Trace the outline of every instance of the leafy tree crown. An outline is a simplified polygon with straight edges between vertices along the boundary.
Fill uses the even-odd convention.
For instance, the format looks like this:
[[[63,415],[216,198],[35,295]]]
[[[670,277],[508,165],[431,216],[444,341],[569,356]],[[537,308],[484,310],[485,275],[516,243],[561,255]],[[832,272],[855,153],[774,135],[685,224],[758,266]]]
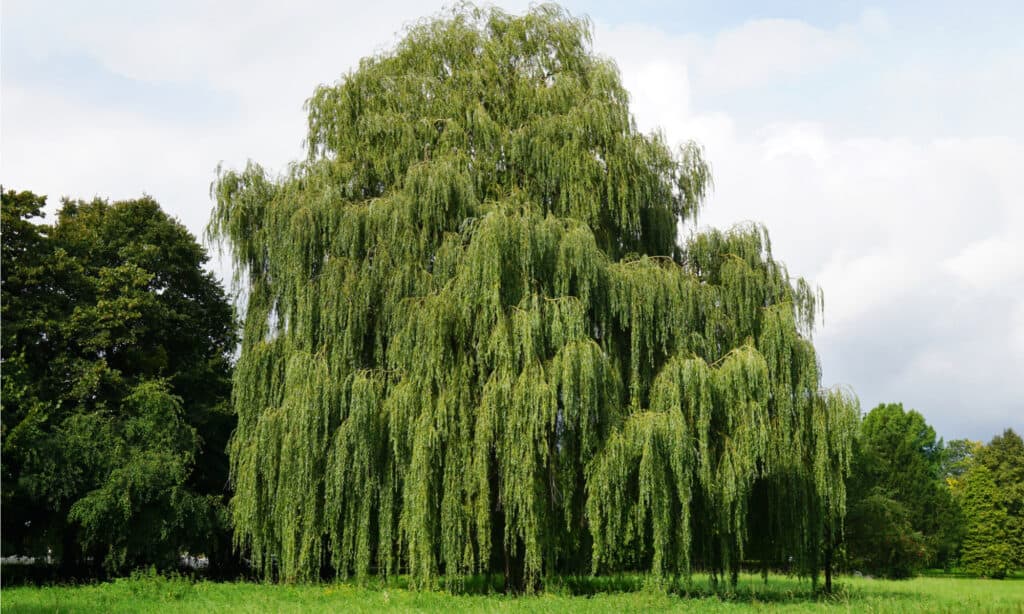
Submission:
[[[711,183],[708,166],[693,143],[673,152],[660,135],[638,132],[614,63],[591,53],[589,23],[546,4],[519,16],[468,6],[412,26],[394,49],[365,59],[338,83],[317,88],[309,102],[308,156],[274,178],[257,165],[218,174],[210,235],[228,244],[246,292],[246,321],[233,394],[240,421],[231,445],[235,539],[267,573],[292,578],[317,577],[326,562],[339,574],[410,572],[417,581],[503,567],[521,575],[526,587],[546,572],[641,565],[661,573],[689,571],[692,561],[713,570],[734,569],[748,544],[766,557],[796,556],[806,571],[815,567],[820,545],[840,524],[856,399],[844,392],[819,390],[817,361],[809,336],[821,303],[819,294],[773,259],[766,230],[753,224],[677,240],[678,224],[693,219]]]

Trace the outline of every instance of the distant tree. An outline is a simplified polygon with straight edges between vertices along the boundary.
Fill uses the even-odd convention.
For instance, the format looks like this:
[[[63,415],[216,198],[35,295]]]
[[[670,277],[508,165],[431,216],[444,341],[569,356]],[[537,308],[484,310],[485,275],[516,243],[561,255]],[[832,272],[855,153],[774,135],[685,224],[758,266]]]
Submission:
[[[1018,553],[1016,549],[1013,519],[1004,506],[1004,500],[993,477],[993,472],[984,463],[975,463],[965,474],[959,494],[959,498],[966,519],[965,534],[961,550],[961,563],[967,571],[992,578],[1003,578],[1018,565]]]
[[[951,486],[965,474],[973,462],[976,454],[984,446],[982,442],[965,439],[956,439],[946,443],[941,454],[939,475]]]
[[[894,578],[907,578],[926,562],[927,555],[927,544],[924,536],[911,525],[909,512],[905,504],[874,489],[867,496],[858,497],[847,514],[847,540],[850,562],[855,569]]]
[[[1011,550],[1010,565],[1016,568],[1024,567],[1024,442],[1018,434],[1011,429],[1006,429],[1004,433],[993,438],[989,444],[981,448],[975,455],[975,464],[985,467],[995,488],[992,492],[992,502],[997,511],[994,514],[1005,513],[1005,543],[1009,545]],[[969,481],[977,476],[967,475],[964,480],[969,486]],[[985,525],[979,520],[979,528]]]
[[[45,199],[29,192],[3,192],[3,328],[2,339],[3,371],[3,551],[40,555],[50,547],[69,572],[91,559],[113,573],[138,564],[174,565],[182,548],[220,554],[228,550],[224,509],[227,476],[226,445],[235,421],[227,402],[230,392],[230,357],[237,340],[232,309],[217,281],[202,267],[208,256],[183,226],[167,216],[151,198],[112,203],[104,201],[65,201],[54,226],[39,224]]]
[[[882,404],[873,409],[862,420],[854,449],[852,474],[849,487],[846,544],[850,563],[859,569],[893,577],[906,577],[916,569],[933,564],[944,565],[953,560],[960,537],[959,511],[942,477],[944,449],[934,430],[916,410],[905,411],[902,404]]]

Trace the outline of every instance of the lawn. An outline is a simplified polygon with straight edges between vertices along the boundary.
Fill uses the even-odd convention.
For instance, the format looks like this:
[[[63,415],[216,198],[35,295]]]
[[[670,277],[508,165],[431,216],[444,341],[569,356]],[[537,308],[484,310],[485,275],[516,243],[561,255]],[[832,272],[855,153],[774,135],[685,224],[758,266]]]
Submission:
[[[949,612],[1024,612],[1024,576],[1001,581],[950,577],[921,577],[903,582],[849,577],[839,577],[836,593],[829,597],[814,596],[807,581],[772,575],[766,585],[758,575],[742,576],[735,595],[722,597],[707,594],[706,579],[696,578],[689,597],[646,589],[577,594],[616,587],[597,579],[582,586],[563,586],[534,597],[510,597],[499,594],[455,594],[443,591],[412,591],[396,586],[363,586],[351,584],[331,584],[298,586],[245,583],[222,583],[143,576],[100,584],[70,587],[17,587],[4,589],[0,595],[4,613],[83,612],[327,612],[431,611],[536,612],[593,612],[672,611],[703,612],[771,610],[776,611]]]

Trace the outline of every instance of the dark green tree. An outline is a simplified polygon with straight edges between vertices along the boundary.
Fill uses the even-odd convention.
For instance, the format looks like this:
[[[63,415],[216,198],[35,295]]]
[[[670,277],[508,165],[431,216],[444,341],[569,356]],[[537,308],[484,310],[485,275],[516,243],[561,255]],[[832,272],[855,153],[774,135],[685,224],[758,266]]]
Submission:
[[[182,548],[222,557],[230,550],[224,539],[227,469],[226,444],[235,421],[227,401],[230,391],[230,356],[237,342],[232,309],[217,281],[202,268],[208,256],[181,224],[167,216],[150,197],[117,203],[65,201],[54,225],[39,224],[45,199],[27,192],[3,192],[3,422],[3,545],[5,552],[40,555],[50,548],[70,573],[89,557],[112,573],[140,564],[174,565]]]
[[[948,459],[942,443],[920,413],[914,410],[905,411],[902,404],[881,404],[869,412],[862,420],[854,450],[853,468],[848,499],[846,546],[850,565],[856,569],[892,577],[907,577],[916,570],[931,564],[945,565],[953,560],[960,537],[961,520],[957,506],[945,482],[944,472],[953,469],[942,464]]]
[[[928,553],[928,546],[924,535],[912,526],[908,509],[902,502],[873,489],[866,496],[860,497],[857,490],[851,488],[850,497],[857,497],[847,514],[846,542],[850,565],[853,569],[894,578],[906,578],[925,565]]]
[[[210,232],[229,246],[248,302],[233,397],[240,420],[231,444],[235,540],[267,574],[293,579],[408,572],[420,584],[480,571],[503,571],[508,585],[533,589],[545,574],[639,567],[664,577],[700,567],[734,579],[745,555],[769,562],[796,558],[800,572],[815,574],[827,563],[845,511],[845,479],[858,407],[852,395],[821,389],[811,336],[820,295],[773,258],[765,229],[751,225],[677,241],[679,225],[693,219],[710,184],[709,169],[693,143],[673,152],[659,134],[640,134],[629,112],[628,97],[613,63],[591,53],[589,23],[546,4],[516,18],[496,9],[463,8],[412,27],[394,50],[366,59],[337,85],[318,87],[309,102],[308,157],[274,179],[256,165],[218,175]]]

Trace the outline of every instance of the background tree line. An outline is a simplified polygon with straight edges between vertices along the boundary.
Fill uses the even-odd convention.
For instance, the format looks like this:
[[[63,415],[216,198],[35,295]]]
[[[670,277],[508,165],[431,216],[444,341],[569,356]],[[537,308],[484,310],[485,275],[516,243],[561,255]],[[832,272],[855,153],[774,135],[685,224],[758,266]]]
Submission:
[[[849,483],[844,550],[848,570],[896,578],[907,577],[924,568],[955,569],[974,574],[998,578],[1024,566],[1024,441],[1010,428],[987,444],[961,439],[944,443],[916,410],[905,411],[902,404],[881,404],[866,414],[860,422]]]

